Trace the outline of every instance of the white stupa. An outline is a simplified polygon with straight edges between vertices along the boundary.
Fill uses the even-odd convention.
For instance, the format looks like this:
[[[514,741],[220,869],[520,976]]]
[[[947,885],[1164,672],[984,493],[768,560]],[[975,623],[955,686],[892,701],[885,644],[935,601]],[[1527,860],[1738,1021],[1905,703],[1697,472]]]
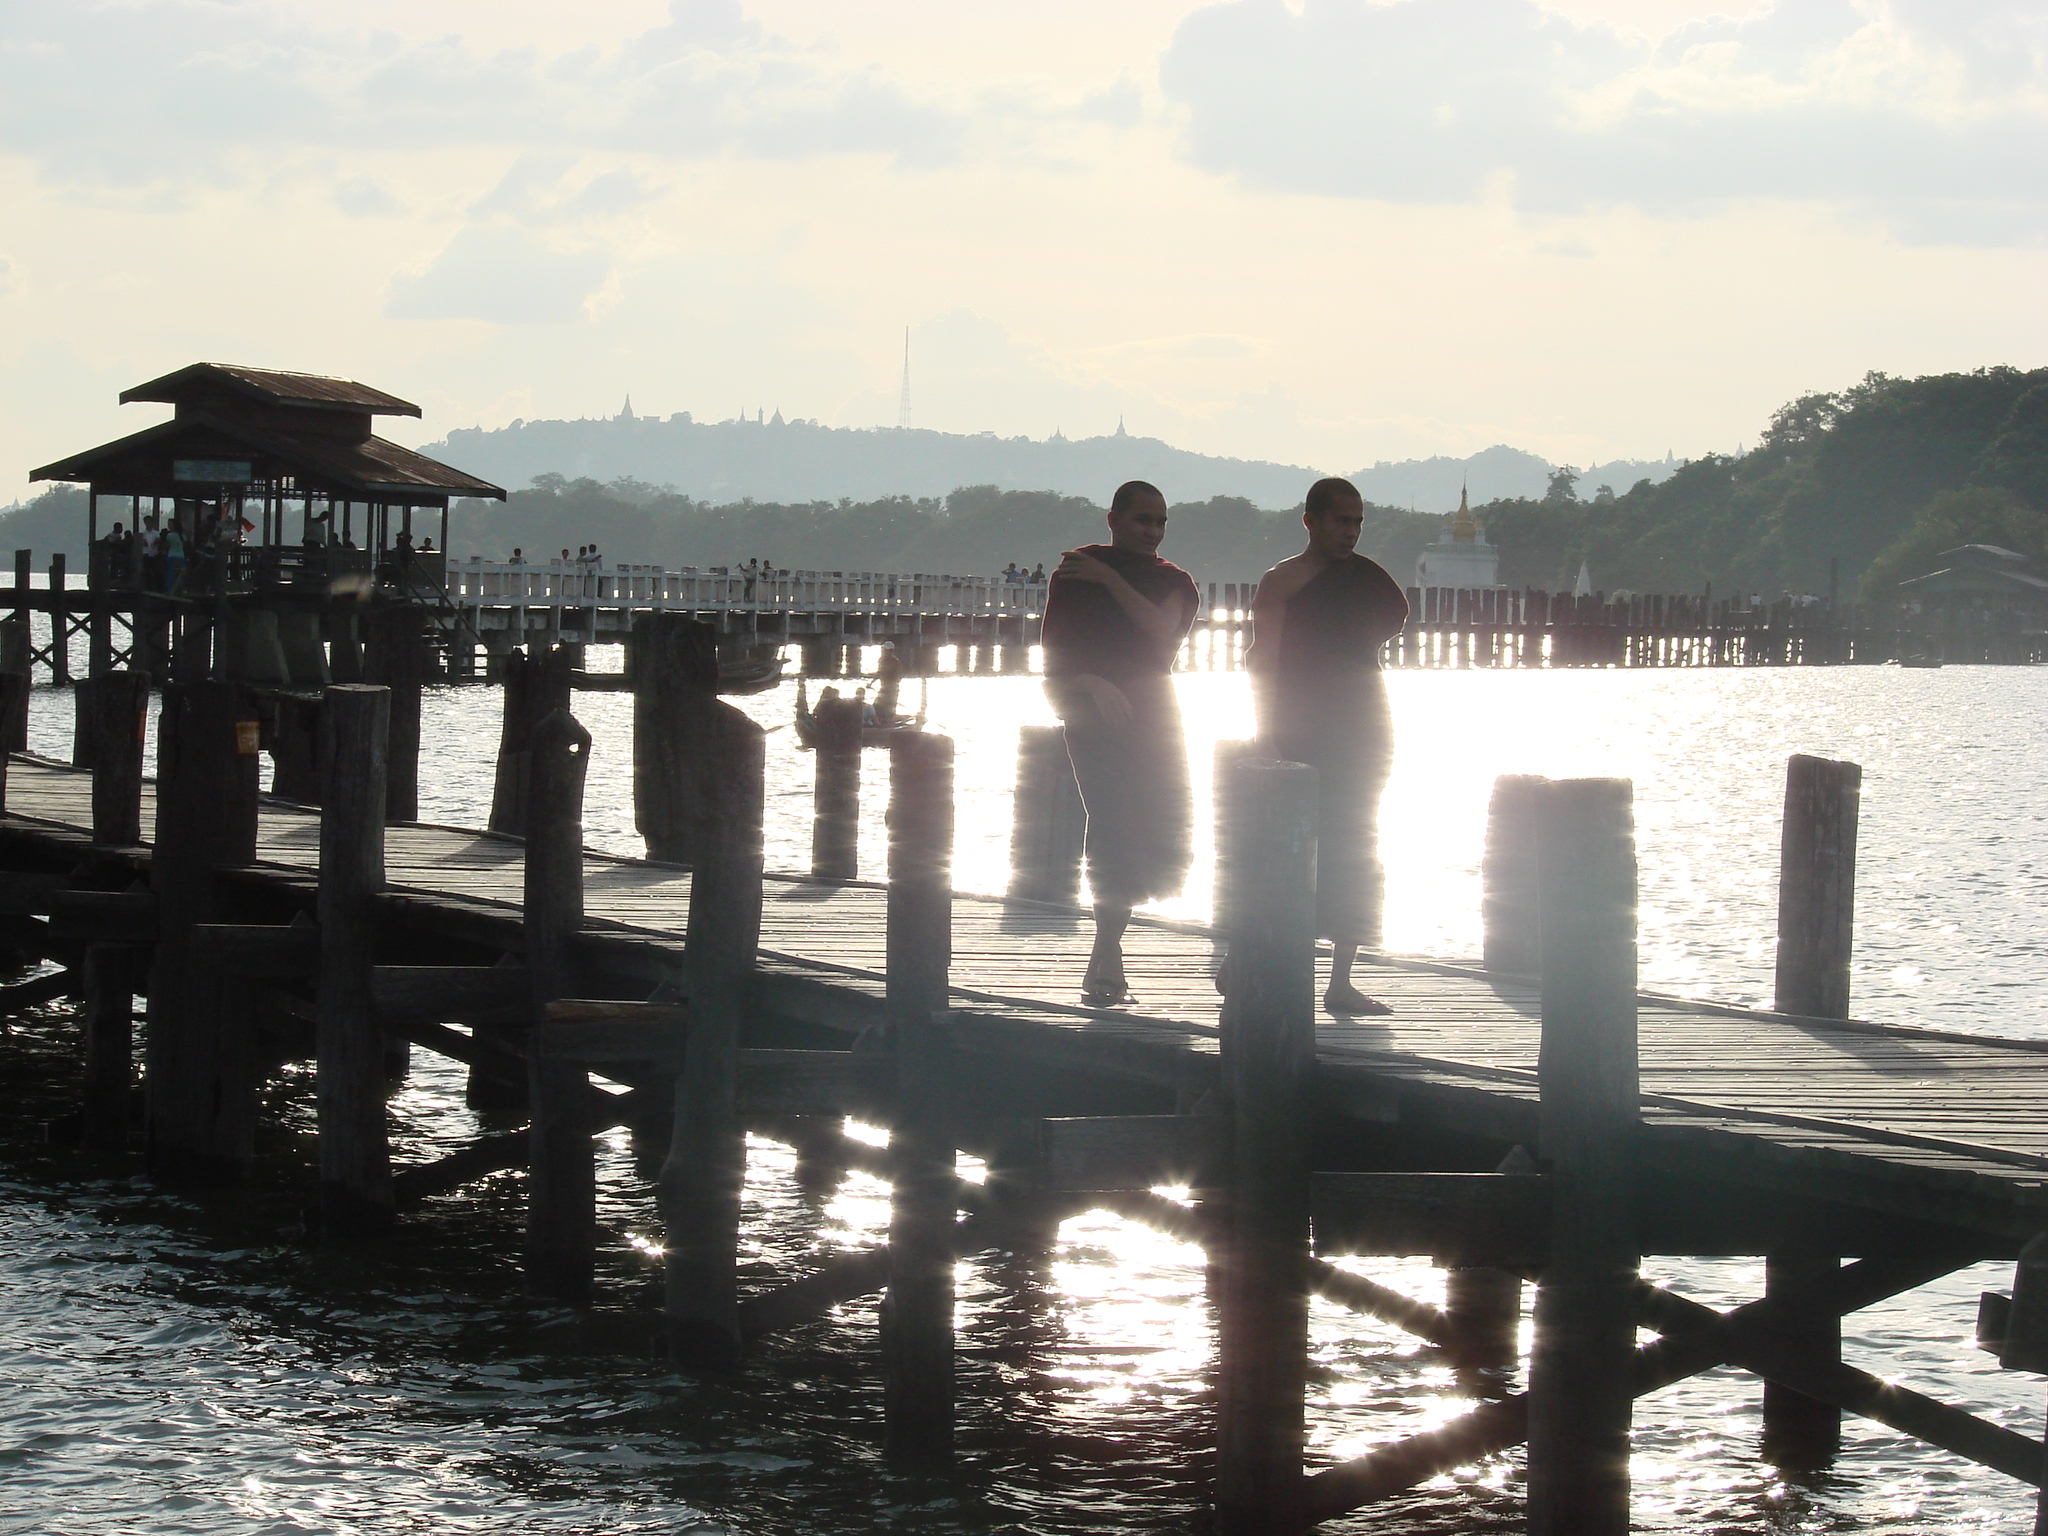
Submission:
[[[1470,509],[1467,492],[1461,488],[1460,505],[1442,538],[1426,547],[1418,558],[1416,585],[1423,588],[1493,588],[1498,586],[1499,550],[1490,544]]]

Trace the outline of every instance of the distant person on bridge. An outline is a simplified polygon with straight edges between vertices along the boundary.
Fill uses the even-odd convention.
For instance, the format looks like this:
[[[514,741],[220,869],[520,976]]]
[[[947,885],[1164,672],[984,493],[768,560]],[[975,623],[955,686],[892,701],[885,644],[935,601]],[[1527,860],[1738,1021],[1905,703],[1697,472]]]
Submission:
[[[1050,580],[1042,626],[1048,697],[1064,725],[1066,743],[1087,812],[1085,846],[1097,931],[1083,982],[1082,1001],[1091,1007],[1116,1007],[1131,1003],[1120,942],[1134,906],[1179,893],[1190,866],[1191,799],[1185,745],[1169,671],[1196,614],[1198,591],[1187,572],[1155,555],[1169,520],[1165,499],[1154,486],[1136,480],[1118,487],[1107,518],[1112,541],[1067,551]]]
[[[1350,978],[1357,950],[1380,945],[1384,876],[1377,854],[1377,805],[1392,768],[1392,727],[1378,650],[1405,625],[1409,607],[1401,587],[1382,566],[1355,552],[1365,514],[1361,495],[1349,481],[1328,477],[1311,486],[1305,501],[1306,548],[1264,574],[1254,602],[1254,640],[1246,658],[1257,706],[1261,749],[1270,757],[1315,767],[1319,786],[1317,869],[1318,933],[1334,942],[1335,956],[1323,1006],[1336,1014],[1386,1014],[1390,1008],[1356,989]],[[1218,982],[1227,989],[1227,967]]]

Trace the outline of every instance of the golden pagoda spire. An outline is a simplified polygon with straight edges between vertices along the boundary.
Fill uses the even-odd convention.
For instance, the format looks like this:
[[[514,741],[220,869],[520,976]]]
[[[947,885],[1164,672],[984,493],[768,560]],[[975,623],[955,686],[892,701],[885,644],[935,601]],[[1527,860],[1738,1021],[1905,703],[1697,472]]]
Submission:
[[[1460,505],[1452,520],[1450,532],[1452,541],[1459,543],[1474,543],[1477,539],[1478,525],[1470,509],[1467,489],[1462,483]]]

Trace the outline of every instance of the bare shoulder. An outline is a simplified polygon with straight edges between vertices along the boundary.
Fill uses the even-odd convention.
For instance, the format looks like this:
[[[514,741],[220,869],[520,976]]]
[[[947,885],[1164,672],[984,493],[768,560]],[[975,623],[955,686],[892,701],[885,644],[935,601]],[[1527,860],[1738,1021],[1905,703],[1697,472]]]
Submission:
[[[1284,601],[1302,588],[1315,572],[1301,555],[1297,555],[1279,562],[1260,579],[1257,596],[1260,602]]]

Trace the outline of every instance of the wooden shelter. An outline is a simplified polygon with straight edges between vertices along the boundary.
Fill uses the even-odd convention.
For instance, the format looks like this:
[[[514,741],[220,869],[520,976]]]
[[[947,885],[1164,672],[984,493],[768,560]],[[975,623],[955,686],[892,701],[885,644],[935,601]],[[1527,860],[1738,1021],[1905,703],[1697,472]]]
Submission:
[[[444,584],[443,561],[413,558],[413,517],[421,509],[441,512],[437,557],[446,548],[446,513],[450,496],[505,499],[504,490],[372,433],[373,417],[421,415],[418,405],[357,382],[315,375],[213,363],[196,363],[124,391],[120,402],[161,402],[174,406],[173,419],[35,470],[30,479],[88,484],[96,586],[134,584],[142,575],[123,549],[101,552],[100,500],[127,497],[129,533],[146,525],[177,532],[185,555],[184,591],[225,592],[356,573],[381,577],[380,585]]]

